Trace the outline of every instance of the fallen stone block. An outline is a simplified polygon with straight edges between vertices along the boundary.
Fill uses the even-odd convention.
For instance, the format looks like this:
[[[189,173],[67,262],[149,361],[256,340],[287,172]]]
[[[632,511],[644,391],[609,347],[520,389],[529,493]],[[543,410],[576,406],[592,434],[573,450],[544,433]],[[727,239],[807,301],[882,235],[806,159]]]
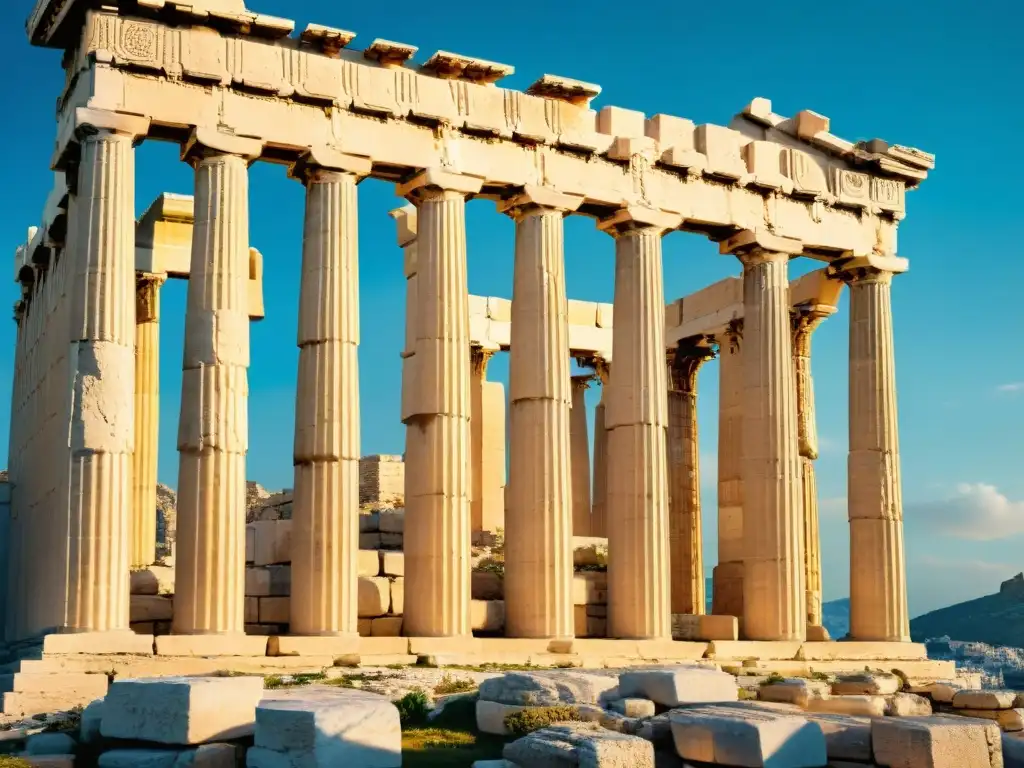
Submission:
[[[885,715],[905,717],[910,716],[924,716],[932,714],[932,707],[930,701],[925,697],[910,693],[899,693],[885,697],[887,702]]]
[[[929,697],[934,703],[951,703],[955,694],[959,691],[964,689],[963,685],[958,681],[935,681],[924,684],[910,687],[910,692]]]
[[[893,694],[899,691],[902,683],[899,677],[884,673],[859,673],[850,675],[841,675],[832,685],[832,693],[839,696],[856,695],[886,695]]]
[[[130,594],[135,595],[174,594],[174,569],[170,567],[153,565],[143,569],[130,571]]]
[[[748,766],[756,768],[820,768],[827,763],[825,738],[819,725],[801,716],[787,713],[711,705],[681,709],[668,713],[677,754],[684,759],[733,766]]]
[[[617,681],[615,677],[581,672],[552,670],[533,672],[513,672],[484,681],[480,686],[480,700],[527,706],[554,706],[568,704],[599,704],[603,698],[621,698],[615,691]]]
[[[523,705],[504,704],[497,702],[477,699],[475,710],[477,729],[483,733],[502,736],[511,734],[505,724],[505,718],[511,714],[531,707]]]
[[[76,751],[77,745],[74,739],[66,733],[40,733],[29,736],[26,742],[25,752],[29,755],[59,755],[72,754]]]
[[[104,700],[101,698],[92,702],[84,708],[81,715],[79,731],[79,737],[82,743],[89,744],[97,742],[101,737],[100,731],[104,704]]]
[[[872,757],[871,740],[871,718],[864,717],[819,713],[805,713],[806,720],[819,724],[825,738],[827,755],[830,761],[843,760],[862,762],[870,762]]]
[[[333,768],[340,766],[375,768],[400,768],[402,764],[401,751],[401,728],[398,710],[387,698],[370,692],[324,686],[312,686],[296,689],[273,691],[257,706],[254,747],[247,753],[247,768],[279,768],[283,766],[301,766],[305,768]]]
[[[104,701],[100,733],[105,737],[143,740],[166,744],[186,745],[240,737],[252,734],[256,707],[263,694],[263,679],[255,676],[211,677],[174,677],[116,680],[110,686]]]
[[[664,706],[675,707],[686,704],[736,701],[738,697],[738,688],[735,677],[719,670],[693,666],[679,666],[670,668],[633,670],[619,675],[619,693],[622,698],[636,697],[649,699]]]
[[[547,727],[529,734],[505,746],[503,752],[504,758],[518,765],[533,768],[556,768],[580,765],[589,768],[611,768],[619,766],[634,768],[654,768],[654,749],[650,742],[641,738],[609,731],[594,723],[575,723]]]
[[[19,755],[18,757],[33,768],[75,768],[75,755]]]
[[[142,748],[136,749],[116,749],[107,751],[100,756],[98,763],[99,768],[235,768],[237,764],[237,752],[235,746],[230,744],[204,744],[195,749],[179,750],[167,749],[163,750]]]
[[[985,709],[965,709],[957,709],[953,714],[959,716],[989,720],[996,722],[1004,732],[1024,731],[1024,709],[1007,709],[1003,710]]]
[[[1009,709],[1015,706],[1017,695],[1014,691],[996,690],[962,690],[955,693],[952,700],[952,706],[958,709],[991,710]]]
[[[654,702],[648,699],[638,698],[623,698],[612,700],[609,705],[611,710],[631,718],[636,718],[653,717],[657,711]]]
[[[885,716],[887,705],[886,697],[879,695],[843,695],[841,696],[833,696],[827,699],[809,700],[807,707],[808,712],[815,712],[876,717]]]
[[[758,698],[762,701],[794,704],[802,708],[806,708],[811,700],[830,698],[830,689],[829,684],[823,681],[811,680],[800,678],[790,678],[779,682],[762,684],[758,690]]]
[[[880,718],[872,720],[872,746],[875,763],[884,768],[999,768],[1003,766],[1001,734],[996,724],[952,716],[933,716],[928,717]]]

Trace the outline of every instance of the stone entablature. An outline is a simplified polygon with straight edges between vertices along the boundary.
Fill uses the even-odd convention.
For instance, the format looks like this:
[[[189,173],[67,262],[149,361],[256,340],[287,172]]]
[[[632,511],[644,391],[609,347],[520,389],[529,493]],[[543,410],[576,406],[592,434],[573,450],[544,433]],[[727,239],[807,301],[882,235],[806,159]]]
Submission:
[[[584,198],[579,213],[602,216],[628,205],[651,208],[679,216],[678,227],[720,238],[738,230],[762,230],[800,240],[804,254],[818,256],[895,251],[895,223],[903,214],[903,191],[919,182],[933,162],[931,155],[878,142],[851,144],[828,133],[828,119],[804,111],[789,121],[772,113],[767,99],[756,99],[735,122],[742,131],[659,114],[646,119],[643,113],[609,106],[599,112],[567,101],[476,84],[470,77],[448,79],[406,66],[382,66],[357,51],[339,50],[334,58],[307,44],[256,37],[227,37],[212,29],[176,27],[106,12],[89,12],[77,58],[69,66],[69,88],[63,99],[56,168],[82,120],[81,108],[148,117],[150,137],[185,139],[192,129],[214,130],[257,139],[263,159],[289,163],[311,147],[335,147],[373,161],[372,176],[403,179],[422,169],[439,168],[482,179],[481,195],[498,197],[523,185],[541,185]],[[760,131],[772,141],[751,137]]]
[[[568,341],[570,354],[575,357],[589,358],[594,357],[608,361],[612,360],[612,304],[573,300],[568,300]],[[470,295],[469,300],[471,345],[490,352],[508,351],[511,344],[512,313],[512,302],[508,299]]]

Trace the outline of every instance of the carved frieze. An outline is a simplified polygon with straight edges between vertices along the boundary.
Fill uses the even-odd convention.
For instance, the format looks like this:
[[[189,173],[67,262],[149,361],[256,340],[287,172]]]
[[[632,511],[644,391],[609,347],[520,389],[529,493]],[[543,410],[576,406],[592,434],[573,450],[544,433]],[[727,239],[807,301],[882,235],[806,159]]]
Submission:
[[[870,177],[866,174],[838,167],[832,167],[832,192],[839,204],[852,207],[867,208],[870,202]]]
[[[905,183],[901,181],[892,179],[873,177],[871,181],[871,196],[873,201],[880,209],[889,211],[903,213],[905,206],[904,201]]]
[[[815,199],[820,199],[828,194],[828,184],[824,171],[811,155],[800,150],[789,148],[782,152],[781,157],[782,171],[793,183],[793,193],[798,196],[809,196]]]

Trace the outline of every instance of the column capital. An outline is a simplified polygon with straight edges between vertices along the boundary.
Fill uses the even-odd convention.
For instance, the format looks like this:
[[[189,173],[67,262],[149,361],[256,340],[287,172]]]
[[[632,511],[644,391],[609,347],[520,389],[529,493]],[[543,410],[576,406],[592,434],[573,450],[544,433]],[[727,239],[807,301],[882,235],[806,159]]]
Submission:
[[[310,147],[289,169],[289,176],[305,184],[330,181],[339,174],[356,176],[357,180],[369,175],[372,169],[372,160],[368,157],[348,154],[329,147]]]
[[[734,352],[738,352],[741,346],[743,331],[743,318],[738,318],[730,321],[724,329],[715,335],[719,346],[719,353],[721,354],[723,346],[729,348]]]
[[[470,350],[470,360],[473,373],[478,375],[482,378],[486,376],[486,371],[490,360],[497,350],[489,349],[479,346],[472,346]]]
[[[195,128],[182,146],[181,159],[193,165],[199,160],[210,157],[228,155],[240,157],[251,163],[261,155],[263,150],[263,143],[260,139],[235,135],[207,128]]]
[[[499,201],[497,205],[499,212],[508,214],[515,218],[533,213],[549,211],[556,211],[564,213],[570,213],[577,210],[584,201],[583,196],[566,194],[550,188],[536,185],[526,185],[513,190],[509,196]]]
[[[611,361],[604,358],[594,356],[593,365],[596,374],[603,388],[607,387],[609,382]]]
[[[159,299],[158,292],[160,288],[167,279],[167,274],[137,273],[136,278],[136,324],[159,321]]]
[[[762,229],[743,230],[719,243],[720,255],[735,255],[745,264],[754,263],[799,255],[803,252],[803,243],[797,239],[779,236]]]
[[[695,376],[703,363],[715,357],[715,352],[706,336],[695,336],[680,340],[676,348],[668,350],[669,374],[669,382],[670,390],[685,392],[695,390]]]
[[[79,107],[64,116],[57,139],[57,146],[52,158],[51,167],[56,170],[64,169],[77,155],[72,147],[91,136],[102,134],[109,134],[127,137],[137,142],[148,135],[152,121],[146,117],[84,107]]]
[[[889,255],[872,254],[864,255],[854,255],[850,254],[834,260],[829,267],[829,274],[850,285],[856,283],[879,282],[889,283],[894,275],[905,272],[909,269],[909,261],[905,258]]]
[[[678,228],[682,222],[682,215],[639,206],[627,206],[620,209],[610,216],[598,221],[598,228],[616,237],[629,232],[646,229],[656,229],[663,233]]]
[[[570,378],[573,391],[590,389],[590,385],[597,377],[597,373],[589,373],[587,374],[582,374],[572,375]]]
[[[483,184],[483,178],[459,173],[440,168],[430,168],[420,172],[407,181],[396,186],[396,194],[400,197],[404,197],[412,201],[416,201],[440,196],[446,193],[457,193],[465,196],[479,193]]]
[[[389,214],[395,221],[397,226],[397,233],[398,245],[403,248],[415,242],[418,235],[418,225],[417,210],[415,206],[410,203],[390,211]]]

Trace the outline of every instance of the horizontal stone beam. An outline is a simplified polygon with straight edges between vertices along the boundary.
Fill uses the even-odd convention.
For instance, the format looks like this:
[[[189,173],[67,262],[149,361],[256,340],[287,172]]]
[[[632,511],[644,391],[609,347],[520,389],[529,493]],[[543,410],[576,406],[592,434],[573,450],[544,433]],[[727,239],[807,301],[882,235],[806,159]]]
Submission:
[[[730,277],[668,304],[666,308],[666,345],[673,348],[680,340],[697,336],[715,335],[722,332],[732,321],[740,320],[744,317],[743,282],[742,277]],[[836,312],[839,299],[844,284],[839,280],[828,277],[828,269],[818,269],[790,281],[790,303],[793,308],[814,308],[826,312]]]
[[[574,357],[595,357],[608,361],[612,360],[612,304],[568,300],[568,307],[570,355]],[[490,351],[509,350],[511,340],[511,301],[503,298],[470,295],[469,299],[470,313],[470,345]]]
[[[79,128],[77,108],[147,116],[154,137],[182,140],[197,127],[256,138],[265,146],[263,160],[289,163],[311,147],[343,147],[346,153],[371,158],[375,177],[401,181],[422,170],[440,167],[483,180],[483,195],[499,197],[527,184],[547,186],[584,198],[582,214],[602,216],[628,205],[660,210],[681,217],[681,228],[722,239],[739,230],[767,229],[803,243],[806,255],[821,257],[870,253],[878,244],[894,253],[896,220],[903,215],[903,180],[872,177],[808,144],[761,141],[724,126],[696,126],[684,119],[607,107],[599,114],[584,106],[460,80],[445,80],[404,67],[382,67],[345,48],[334,59],[317,52],[254,38],[226,38],[209,29],[166,27],[158,23],[90,12],[79,58],[70,64],[75,83],[65,97],[55,162],[59,167]],[[133,43],[132,55],[118,54],[127,39]],[[101,40],[115,41],[100,49]]]

